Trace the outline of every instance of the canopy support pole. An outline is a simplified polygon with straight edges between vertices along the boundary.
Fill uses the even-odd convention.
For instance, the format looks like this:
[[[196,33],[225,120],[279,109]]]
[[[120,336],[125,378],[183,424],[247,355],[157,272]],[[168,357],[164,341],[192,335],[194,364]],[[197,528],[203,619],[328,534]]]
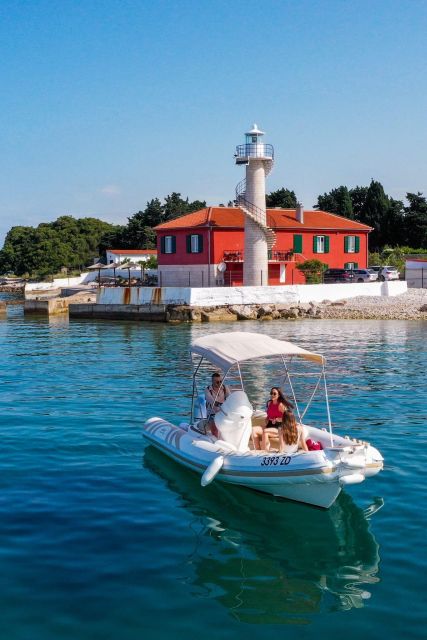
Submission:
[[[196,376],[203,360],[203,357],[201,357],[193,373],[193,377],[192,394],[191,408],[190,423],[193,424],[194,422],[194,406],[195,392],[197,388],[196,385]]]
[[[314,397],[316,393],[322,378],[323,374],[323,372],[322,371],[318,379],[313,392],[301,416],[302,420],[303,419],[306,413],[309,408]]]
[[[326,382],[326,378],[325,367],[323,363],[322,368],[322,370],[324,382],[325,394],[326,406],[327,410],[328,422],[330,436],[330,440],[331,448],[333,445],[333,440],[332,427],[331,420],[329,403],[327,386]]]
[[[291,379],[289,371],[284,357],[282,354],[282,362],[284,366],[286,374],[287,379],[289,384],[294,402],[298,417],[298,421],[301,423],[302,418],[300,412],[298,404],[294,390]]]
[[[240,367],[240,363],[237,363],[237,366],[239,377],[242,390],[244,390],[244,388],[242,376]],[[230,367],[231,368],[227,371],[227,375],[228,374],[232,367]]]

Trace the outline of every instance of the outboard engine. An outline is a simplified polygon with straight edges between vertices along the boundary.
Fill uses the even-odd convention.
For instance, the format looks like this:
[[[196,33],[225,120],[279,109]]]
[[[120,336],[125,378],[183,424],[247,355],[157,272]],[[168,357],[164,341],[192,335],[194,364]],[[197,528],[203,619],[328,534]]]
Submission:
[[[214,421],[220,433],[221,439],[235,447],[237,451],[243,452],[248,450],[248,445],[252,430],[252,424],[251,419],[253,412],[252,406],[245,392],[240,390],[231,393],[222,405],[219,411],[214,417]]]

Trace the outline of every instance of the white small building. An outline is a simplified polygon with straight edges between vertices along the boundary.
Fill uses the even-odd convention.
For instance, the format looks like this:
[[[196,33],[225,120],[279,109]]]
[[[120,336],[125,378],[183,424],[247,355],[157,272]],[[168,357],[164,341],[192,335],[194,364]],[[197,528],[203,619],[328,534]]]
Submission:
[[[146,262],[149,258],[153,256],[157,258],[157,249],[106,249],[106,264],[119,264],[125,261],[139,262],[141,261]]]

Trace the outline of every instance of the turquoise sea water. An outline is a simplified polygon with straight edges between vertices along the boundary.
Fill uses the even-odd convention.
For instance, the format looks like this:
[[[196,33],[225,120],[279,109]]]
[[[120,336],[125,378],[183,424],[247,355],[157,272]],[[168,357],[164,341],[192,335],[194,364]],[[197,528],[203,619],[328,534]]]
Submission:
[[[424,638],[427,559],[425,540],[427,446],[426,323],[417,322],[306,321],[197,326],[24,319],[20,307],[9,307],[8,320],[0,320],[1,441],[0,482],[0,630],[4,640],[122,639],[205,638],[317,638],[319,634],[344,633],[346,638],[382,638]],[[288,339],[327,355],[333,419],[337,431],[372,441],[385,456],[386,470],[374,479],[344,491],[329,512],[215,484],[202,490],[199,479],[145,445],[140,434],[140,422],[155,414],[180,422],[189,409],[190,372],[188,364],[188,345],[195,336],[223,330],[257,331]]]

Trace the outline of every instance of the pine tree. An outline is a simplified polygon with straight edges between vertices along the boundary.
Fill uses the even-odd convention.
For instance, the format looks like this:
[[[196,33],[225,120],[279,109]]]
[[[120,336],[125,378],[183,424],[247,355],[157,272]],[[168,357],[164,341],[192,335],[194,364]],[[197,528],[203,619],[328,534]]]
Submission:
[[[282,188],[273,192],[272,192],[266,196],[266,205],[268,208],[279,207],[286,209],[292,209],[296,208],[298,203],[295,192],[285,188]]]

